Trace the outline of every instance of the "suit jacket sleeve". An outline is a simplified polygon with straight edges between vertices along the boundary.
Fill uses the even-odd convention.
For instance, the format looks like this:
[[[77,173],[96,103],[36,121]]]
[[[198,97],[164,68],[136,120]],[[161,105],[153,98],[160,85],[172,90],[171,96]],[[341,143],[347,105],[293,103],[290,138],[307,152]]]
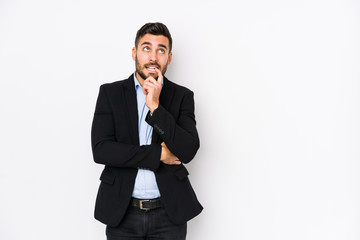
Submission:
[[[102,85],[98,96],[92,126],[91,136],[93,156],[96,163],[103,164],[114,167],[121,167],[140,168],[149,169],[155,172],[158,168],[160,163],[161,146],[160,144],[156,144],[141,146],[136,145],[131,143],[131,141],[125,143],[123,142],[118,142],[116,138],[114,118],[110,103],[106,89],[106,85]],[[127,126],[119,126],[122,127],[129,127]]]
[[[153,131],[157,133],[165,143],[169,149],[174,155],[178,157],[181,162],[186,163],[190,162],[194,157],[200,145],[197,131],[195,118],[194,111],[194,100],[192,91],[188,90],[183,96],[180,107],[179,115],[176,121],[171,113],[170,113],[161,105],[154,111],[152,115],[148,114],[146,120],[153,127]]]

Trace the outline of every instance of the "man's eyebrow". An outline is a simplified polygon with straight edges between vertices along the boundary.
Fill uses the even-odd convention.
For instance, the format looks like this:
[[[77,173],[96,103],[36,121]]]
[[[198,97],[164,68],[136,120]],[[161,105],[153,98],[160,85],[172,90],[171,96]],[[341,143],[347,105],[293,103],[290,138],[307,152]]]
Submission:
[[[141,46],[146,45],[151,45],[149,46],[153,45],[149,42],[145,42],[141,43]],[[166,45],[162,44],[159,44],[158,46],[166,49],[167,50],[168,49]]]
[[[140,44],[142,45],[140,46],[145,45],[153,45],[149,42],[144,42]]]
[[[159,44],[159,46],[166,49],[167,51],[167,46],[162,44]]]

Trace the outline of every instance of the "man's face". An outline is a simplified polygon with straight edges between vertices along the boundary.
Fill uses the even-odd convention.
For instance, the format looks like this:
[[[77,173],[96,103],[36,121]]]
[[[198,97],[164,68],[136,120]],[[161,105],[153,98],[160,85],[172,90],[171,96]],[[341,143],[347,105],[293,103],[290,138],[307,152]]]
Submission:
[[[139,41],[138,45],[132,49],[132,57],[136,64],[136,68],[137,78],[141,77],[143,81],[144,80],[151,76],[157,79],[158,75],[154,68],[158,68],[164,76],[167,66],[171,62],[172,54],[169,50],[169,42],[168,38],[162,35],[145,34]]]

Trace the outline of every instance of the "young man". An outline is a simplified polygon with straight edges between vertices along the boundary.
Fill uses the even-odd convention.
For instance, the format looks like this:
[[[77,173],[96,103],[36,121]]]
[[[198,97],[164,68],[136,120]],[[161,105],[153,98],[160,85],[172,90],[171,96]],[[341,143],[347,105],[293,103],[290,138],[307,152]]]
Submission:
[[[147,23],[138,30],[135,41],[135,46],[132,50],[132,57],[135,62],[136,70],[128,79],[108,84],[101,85],[96,107],[92,127],[92,146],[94,161],[105,166],[100,178],[101,182],[98,193],[95,209],[95,218],[107,225],[106,232],[108,240],[139,239],[186,239],[186,222],[197,215],[202,211],[202,206],[198,201],[187,176],[188,172],[184,165],[193,159],[199,147],[199,139],[195,121],[193,92],[168,80],[164,75],[172,57],[172,39],[170,33],[165,25],[161,23]]]

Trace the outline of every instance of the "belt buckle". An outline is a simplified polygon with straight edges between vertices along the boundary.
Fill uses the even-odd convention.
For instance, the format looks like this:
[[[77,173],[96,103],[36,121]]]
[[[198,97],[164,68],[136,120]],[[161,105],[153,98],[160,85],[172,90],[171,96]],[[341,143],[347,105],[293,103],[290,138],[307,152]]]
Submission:
[[[147,208],[143,207],[143,202],[150,202],[150,200],[139,200],[139,206],[141,210],[150,210],[150,208]]]

